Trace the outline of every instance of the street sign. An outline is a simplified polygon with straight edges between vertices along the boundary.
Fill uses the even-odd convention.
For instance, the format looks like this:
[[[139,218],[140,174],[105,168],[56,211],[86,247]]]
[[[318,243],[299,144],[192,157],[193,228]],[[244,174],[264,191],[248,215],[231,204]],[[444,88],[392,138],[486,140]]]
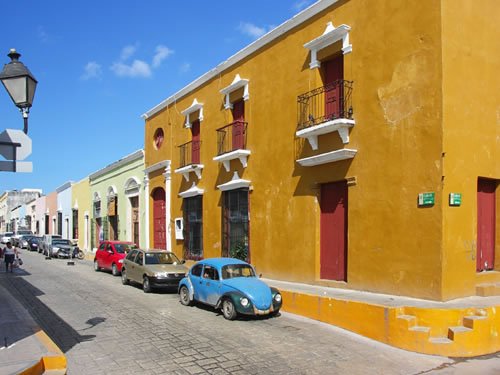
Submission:
[[[32,141],[30,137],[26,135],[23,131],[15,129],[7,129],[0,133],[0,154],[6,159],[9,160],[23,160],[31,154],[32,150]],[[10,145],[1,144],[2,143],[17,143],[21,145],[18,147],[14,147]],[[15,158],[14,155],[14,149],[15,151]]]
[[[449,196],[449,205],[452,206],[459,206],[461,205],[462,195],[461,193],[450,193]]]
[[[418,196],[418,205],[421,206],[430,206],[434,205],[435,201],[435,193],[433,192],[427,192],[423,193],[420,193]]]

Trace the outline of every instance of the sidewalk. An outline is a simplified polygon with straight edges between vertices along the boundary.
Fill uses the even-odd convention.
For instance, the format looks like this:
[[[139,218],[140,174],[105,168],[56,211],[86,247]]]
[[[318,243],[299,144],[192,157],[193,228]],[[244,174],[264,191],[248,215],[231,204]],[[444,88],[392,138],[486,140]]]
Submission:
[[[263,279],[270,285],[278,288],[284,297],[282,310],[334,325],[375,340],[403,349],[420,353],[453,357],[470,357],[488,354],[500,351],[500,296],[491,296],[487,297],[473,296],[445,302],[439,302],[396,296],[349,290]]]
[[[11,277],[16,277],[16,270],[12,273],[5,273],[3,267],[0,273],[0,375],[15,374],[29,375],[34,374],[66,374],[66,359],[64,355],[46,334],[41,330],[27,311],[6,289],[6,284],[3,279]]]

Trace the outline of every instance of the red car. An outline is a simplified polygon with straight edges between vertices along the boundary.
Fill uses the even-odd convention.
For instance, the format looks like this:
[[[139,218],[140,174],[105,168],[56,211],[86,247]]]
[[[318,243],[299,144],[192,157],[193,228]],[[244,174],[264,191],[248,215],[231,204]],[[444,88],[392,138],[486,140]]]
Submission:
[[[97,250],[94,260],[94,267],[95,271],[106,270],[110,270],[114,276],[120,275],[122,267],[123,260],[129,251],[137,247],[134,243],[121,241],[102,241]]]

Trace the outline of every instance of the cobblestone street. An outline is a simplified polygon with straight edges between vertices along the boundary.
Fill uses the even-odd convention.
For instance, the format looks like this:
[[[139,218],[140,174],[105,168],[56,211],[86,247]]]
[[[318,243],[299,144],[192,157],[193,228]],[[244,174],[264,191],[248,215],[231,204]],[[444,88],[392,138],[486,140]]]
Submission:
[[[68,374],[334,374],[401,374],[456,373],[448,367],[457,362],[447,358],[421,355],[400,350],[369,340],[334,327],[285,313],[276,318],[242,319],[231,322],[225,320],[221,314],[203,306],[184,307],[179,302],[176,292],[162,292],[145,294],[139,286],[122,286],[120,278],[104,272],[94,272],[91,261],[77,261],[75,266],[68,266],[65,260],[45,260],[40,254],[23,252],[24,266],[14,274],[1,273],[0,280],[29,311],[39,324],[68,357]]]

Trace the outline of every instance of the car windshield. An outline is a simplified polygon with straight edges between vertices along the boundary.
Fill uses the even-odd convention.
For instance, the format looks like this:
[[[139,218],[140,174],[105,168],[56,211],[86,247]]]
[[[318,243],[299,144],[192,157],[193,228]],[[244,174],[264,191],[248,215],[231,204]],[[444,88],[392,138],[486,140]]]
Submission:
[[[250,265],[242,264],[230,264],[232,265],[227,265],[222,267],[222,278],[224,279],[228,279],[238,277],[255,277],[255,273],[253,269]]]
[[[114,244],[114,246],[117,252],[122,254],[127,253],[131,250],[136,248],[136,246],[131,244]]]
[[[180,262],[176,255],[172,253],[165,252],[163,253],[146,253],[145,264],[150,264],[148,265],[157,264],[180,264]]]
[[[70,241],[69,240],[59,239],[54,239],[52,242],[53,245],[71,245]]]

